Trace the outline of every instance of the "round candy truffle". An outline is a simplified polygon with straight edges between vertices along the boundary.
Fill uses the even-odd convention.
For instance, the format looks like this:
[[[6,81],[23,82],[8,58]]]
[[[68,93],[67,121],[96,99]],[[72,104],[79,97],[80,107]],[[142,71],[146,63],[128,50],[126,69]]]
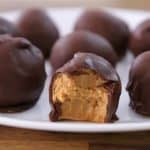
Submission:
[[[44,83],[46,76],[44,66],[44,59],[42,54],[39,49],[34,46],[27,40],[23,38],[16,38],[6,35],[1,35],[0,38],[0,111],[10,112],[21,111],[30,107],[37,101],[40,95],[44,85]]]
[[[121,84],[120,79],[117,73],[110,63],[106,60],[101,57],[91,53],[76,53],[73,58],[60,68],[53,74],[52,81],[50,84],[49,95],[50,93],[50,102],[52,105],[52,109],[50,114],[50,118],[52,121],[63,120],[77,120],[84,121],[97,122],[101,123],[114,121],[116,118],[116,112],[118,104],[121,91]]]
[[[20,34],[16,26],[12,23],[5,19],[0,17],[0,35],[4,34],[8,34],[12,36],[20,36]]]
[[[91,32],[85,31],[78,31],[67,35],[59,39],[55,44],[52,49],[51,58],[50,56],[50,61],[54,69],[54,70],[60,67],[73,57],[74,53],[79,52],[89,52],[94,53],[105,58],[106,59],[113,65],[115,66],[115,65],[117,61],[117,56],[110,43],[102,37],[95,34]]]
[[[148,19],[146,20],[137,26],[135,30],[133,32],[130,39],[130,44],[129,46],[134,55],[136,56],[145,51],[150,50],[150,19]]]
[[[130,69],[128,85],[127,84],[127,88],[130,98],[130,105],[132,108],[134,110],[139,113],[145,115],[149,115],[150,117],[150,68],[149,70],[150,62],[150,52],[148,51],[141,54],[137,57],[136,58],[133,63]]]
[[[122,55],[123,57],[125,53],[128,45],[129,36],[130,34],[129,29],[126,23],[120,19],[108,13],[101,10],[88,10],[84,12],[78,18],[74,29],[77,30],[88,30],[98,34],[105,37],[112,45],[117,54],[121,57]]]
[[[46,58],[49,56],[51,49],[51,48],[57,39],[58,39],[59,35],[57,28],[54,23],[52,19],[42,10],[38,9],[28,9],[30,10],[26,10],[21,16],[18,22],[18,27],[23,35],[23,36],[29,40],[41,50],[45,58]]]

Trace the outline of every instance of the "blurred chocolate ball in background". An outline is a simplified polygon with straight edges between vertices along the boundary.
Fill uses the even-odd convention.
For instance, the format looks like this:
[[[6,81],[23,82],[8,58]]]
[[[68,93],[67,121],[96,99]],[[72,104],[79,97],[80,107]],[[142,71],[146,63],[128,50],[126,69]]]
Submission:
[[[55,24],[51,18],[49,17],[45,11],[40,9],[34,8],[35,9],[31,8],[33,9],[29,9],[24,12],[23,13],[19,19],[17,25],[21,32],[23,36],[29,40],[41,50],[45,58],[48,58],[51,52],[51,49],[56,40],[59,38],[59,33],[57,28]]]
[[[112,45],[119,57],[121,57],[125,55],[128,44],[130,33],[128,26],[125,22],[117,17],[112,15],[107,12],[100,10],[86,10],[80,15],[75,24],[74,29],[75,31],[80,30],[88,30],[95,33],[100,35],[106,38]]]
[[[16,26],[11,22],[1,17],[0,18],[0,35],[7,34],[8,34],[12,36],[16,37],[21,35]]]
[[[129,47],[130,48],[132,53],[136,56],[148,50],[150,50],[150,18],[145,20],[137,26],[131,35]]]
[[[67,61],[71,59],[76,52],[87,52],[94,53],[105,58],[107,60],[108,60],[114,67],[117,62],[117,56],[111,45],[107,40],[102,37],[97,35],[97,34],[87,31],[78,31],[71,33],[59,39],[54,45],[51,52],[50,61],[54,69],[54,70],[60,67],[66,63]]]

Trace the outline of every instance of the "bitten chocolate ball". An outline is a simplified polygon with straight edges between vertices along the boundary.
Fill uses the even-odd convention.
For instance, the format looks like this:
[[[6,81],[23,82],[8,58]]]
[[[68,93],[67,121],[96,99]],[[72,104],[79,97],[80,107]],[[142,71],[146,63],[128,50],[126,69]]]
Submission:
[[[16,36],[14,37],[19,36],[21,35],[18,30],[16,26],[12,23],[9,21],[5,19],[0,17],[0,35],[7,34],[8,34],[12,36]]]
[[[67,35],[59,39],[55,44],[52,49],[51,58],[50,56],[50,61],[55,70],[63,65],[69,60],[71,59],[76,52],[89,52],[94,53],[105,58],[106,59],[113,65],[115,66],[115,65],[117,61],[117,56],[110,43],[102,37],[95,34],[91,32],[83,31],[78,31]]]
[[[0,36],[0,111],[5,112],[9,112],[22,111],[30,107],[34,104],[35,104],[39,97],[43,88],[46,75],[45,73],[44,64],[44,59],[42,54],[39,49],[34,46],[27,40],[23,38],[16,38],[6,35],[7,36],[3,35],[4,36]]]
[[[130,34],[129,29],[126,23],[120,19],[108,13],[101,10],[87,10],[82,13],[77,20],[76,24],[75,22],[75,28],[74,26],[75,31],[78,30],[88,30],[98,34],[105,37],[112,45],[117,54],[121,57],[122,55],[123,57],[125,53],[128,45],[129,36]]]
[[[52,106],[52,109],[50,113],[50,118],[52,121],[63,120],[73,120],[84,121],[97,122],[101,123],[113,121],[114,118],[116,118],[116,111],[121,91],[121,83],[118,75],[115,70],[110,63],[101,57],[91,53],[76,53],[73,58],[64,65],[64,66],[57,70],[55,74],[53,75],[49,90],[50,102]]]
[[[129,46],[134,55],[136,56],[142,53],[142,52],[150,50],[150,19],[148,19],[144,21],[136,27],[136,28],[133,32],[130,39],[130,44]]]
[[[38,9],[28,9],[30,10],[26,10],[21,16],[18,22],[18,27],[22,33],[24,37],[28,39],[29,40],[41,50],[45,58],[49,57],[51,50],[51,48],[57,39],[58,39],[59,35],[58,30],[52,19],[42,10]]]
[[[149,70],[150,63],[150,51],[148,51],[141,54],[137,57],[136,58],[133,63],[130,69],[128,85],[127,84],[127,88],[130,98],[130,105],[132,109],[139,113],[145,115],[149,115],[150,117],[150,68]]]

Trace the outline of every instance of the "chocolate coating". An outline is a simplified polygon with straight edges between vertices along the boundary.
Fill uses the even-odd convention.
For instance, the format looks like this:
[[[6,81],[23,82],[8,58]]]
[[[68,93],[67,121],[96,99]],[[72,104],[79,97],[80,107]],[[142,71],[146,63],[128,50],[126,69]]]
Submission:
[[[142,53],[143,52],[150,50],[150,19],[148,19],[144,21],[137,26],[133,32],[130,39],[130,44],[129,46],[133,54],[136,56]]]
[[[94,53],[107,59],[114,67],[117,61],[117,56],[111,45],[110,46],[109,42],[102,37],[95,34],[91,32],[83,31],[78,31],[67,35],[67,36],[60,38],[55,44],[52,49],[51,58],[50,56],[50,61],[55,70],[63,65],[69,60],[71,59],[76,52],[89,52]]]
[[[136,58],[133,63],[130,69],[129,78],[128,85],[127,83],[127,88],[130,98],[130,105],[132,109],[139,113],[145,115],[149,115],[150,117],[150,71],[149,67],[150,63],[150,52],[148,51],[141,54],[137,57]]]
[[[42,10],[38,9],[28,9],[30,10],[26,10],[21,16],[18,22],[18,27],[23,35],[23,36],[29,40],[41,50],[45,58],[49,57],[51,50],[51,48],[57,39],[58,39],[59,35],[58,30],[55,24],[51,18]]]
[[[18,30],[16,26],[12,23],[9,21],[5,19],[0,17],[0,35],[7,34],[8,34],[12,36],[16,36],[14,37],[19,36],[21,35]]]
[[[119,56],[124,56],[125,53],[128,45],[129,36],[130,34],[129,29],[126,23],[120,19],[108,13],[101,10],[86,10],[80,15],[75,24],[74,30],[88,30],[98,34],[106,38],[112,45],[114,49]]]
[[[56,71],[52,78],[52,81],[50,85],[49,92],[50,90],[49,97],[50,103],[52,106],[52,110],[50,114],[50,119],[53,121],[57,121],[60,115],[61,115],[61,111],[60,109],[61,103],[54,103],[52,97],[53,99],[53,94],[52,90],[53,84],[56,78],[59,73],[66,73],[71,75],[77,75],[77,76],[83,73],[82,70],[83,69],[88,69],[92,70],[101,77],[105,82],[106,80],[104,87],[105,85],[108,89],[110,93],[109,97],[109,101],[107,107],[107,114],[105,120],[105,122],[109,122],[116,118],[116,111],[118,104],[119,99],[121,92],[121,84],[120,79],[117,73],[110,63],[106,60],[101,57],[91,53],[76,53],[73,58],[69,61],[63,66]]]
[[[45,79],[46,77],[44,66],[44,60],[42,54],[39,49],[34,46],[27,40],[23,38],[16,38],[6,35],[1,35],[0,38],[0,92],[0,111],[12,112],[15,111],[22,111],[22,110],[32,106],[38,99],[40,95],[43,88]]]

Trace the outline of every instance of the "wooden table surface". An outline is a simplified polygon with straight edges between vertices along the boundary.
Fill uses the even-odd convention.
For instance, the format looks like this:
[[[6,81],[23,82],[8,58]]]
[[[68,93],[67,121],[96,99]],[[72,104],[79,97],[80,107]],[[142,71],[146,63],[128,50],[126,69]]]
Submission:
[[[139,132],[119,133],[99,134],[101,133],[95,134],[84,134],[62,133],[55,133],[49,132],[35,131],[23,129],[4,127],[0,126],[0,150],[89,150],[104,150],[102,149],[109,150],[150,150],[150,131]],[[36,7],[37,6],[47,7],[54,6],[88,6],[86,7],[93,6],[91,7],[100,6],[108,6],[126,8],[134,8],[139,9],[150,10],[150,0],[84,0],[86,1],[78,0],[73,1],[69,0],[32,0]],[[0,0],[1,5],[0,6],[0,11],[6,10],[22,8],[31,7],[31,0],[14,0],[11,4],[12,0]]]
[[[0,128],[0,150],[149,150],[150,148],[150,131],[148,132],[144,132],[122,133],[118,133],[92,134],[88,134],[58,133],[35,131],[28,130],[15,128],[1,127]]]
[[[34,131],[22,129],[4,127],[0,127],[0,150],[105,150],[149,150],[150,148],[150,132],[145,132],[123,133],[107,133],[99,134],[101,133],[93,134],[85,134],[79,133],[81,134],[65,133],[57,133],[38,131]]]

